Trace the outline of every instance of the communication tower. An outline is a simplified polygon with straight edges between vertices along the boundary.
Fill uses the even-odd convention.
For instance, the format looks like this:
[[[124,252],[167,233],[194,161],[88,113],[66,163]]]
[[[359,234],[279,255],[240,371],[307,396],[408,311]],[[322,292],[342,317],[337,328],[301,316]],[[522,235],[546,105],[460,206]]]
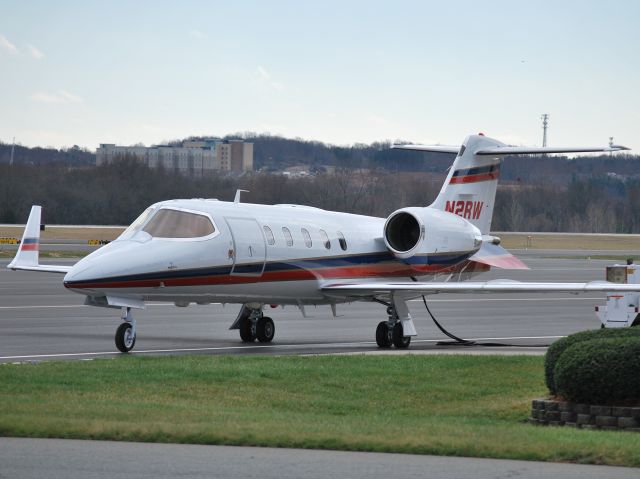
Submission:
[[[546,113],[541,115],[542,123],[543,135],[542,146],[545,147],[547,146],[547,134],[548,124],[549,114],[546,114]]]
[[[13,165],[14,159],[15,140],[15,137],[13,137],[12,148],[11,147],[10,162],[10,166]]]

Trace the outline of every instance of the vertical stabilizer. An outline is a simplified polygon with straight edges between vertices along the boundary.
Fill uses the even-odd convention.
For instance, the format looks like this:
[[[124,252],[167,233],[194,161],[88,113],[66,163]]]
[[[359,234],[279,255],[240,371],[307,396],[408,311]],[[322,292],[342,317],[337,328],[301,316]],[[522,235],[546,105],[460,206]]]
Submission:
[[[481,230],[481,234],[489,234],[495,201],[501,158],[510,155],[536,155],[556,153],[578,153],[623,151],[630,149],[620,145],[611,145],[604,147],[542,147],[508,146],[496,140],[478,134],[468,136],[460,148],[440,145],[433,146],[412,144],[402,145],[394,145],[392,148],[443,153],[456,153],[457,155],[440,192],[431,207],[456,214],[466,219]]]
[[[465,140],[450,170],[439,194],[431,206],[438,209],[456,214],[466,219],[480,229],[482,234],[488,234],[490,229],[499,175],[500,158],[487,155],[477,155],[477,151],[504,146],[501,142],[486,137],[482,135],[470,135]]]

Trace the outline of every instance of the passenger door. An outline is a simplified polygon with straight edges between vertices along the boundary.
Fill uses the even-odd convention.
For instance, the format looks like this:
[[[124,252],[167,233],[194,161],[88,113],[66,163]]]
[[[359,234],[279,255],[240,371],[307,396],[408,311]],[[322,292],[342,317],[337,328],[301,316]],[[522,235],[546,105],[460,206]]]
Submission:
[[[234,264],[231,273],[231,275],[260,277],[263,273],[266,257],[266,246],[263,234],[262,229],[255,219],[247,218],[225,218],[231,232],[234,244]]]

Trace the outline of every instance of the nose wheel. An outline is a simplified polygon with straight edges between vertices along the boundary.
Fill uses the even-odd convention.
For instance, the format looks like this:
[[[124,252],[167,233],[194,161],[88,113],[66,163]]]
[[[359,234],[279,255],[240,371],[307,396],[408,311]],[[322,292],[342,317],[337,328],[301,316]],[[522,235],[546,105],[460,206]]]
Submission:
[[[135,321],[131,315],[130,308],[125,308],[123,318],[124,322],[117,328],[115,336],[115,343],[118,350],[124,353],[127,353],[133,349],[136,339],[136,334]]]

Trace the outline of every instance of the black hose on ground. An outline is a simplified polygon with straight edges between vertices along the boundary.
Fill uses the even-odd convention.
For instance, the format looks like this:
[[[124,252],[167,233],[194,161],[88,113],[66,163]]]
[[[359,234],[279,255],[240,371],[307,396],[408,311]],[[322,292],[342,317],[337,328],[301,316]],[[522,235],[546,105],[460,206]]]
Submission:
[[[460,338],[449,332],[443,327],[440,324],[432,313],[430,309],[427,304],[426,299],[424,295],[422,295],[423,302],[425,307],[427,311],[434,323],[438,328],[441,332],[453,340],[454,341],[442,341],[435,344],[440,345],[468,346],[477,345],[476,341],[471,341]]]
[[[484,342],[480,343],[476,341],[468,340],[456,336],[448,331],[438,322],[428,306],[425,296],[422,295],[423,304],[434,323],[440,331],[448,337],[452,339],[452,341],[440,341],[435,344],[439,346],[474,346],[497,347],[512,347],[516,346],[525,347],[546,347],[549,345],[520,345],[504,343],[490,343]],[[415,282],[418,282],[414,276],[410,278]]]

